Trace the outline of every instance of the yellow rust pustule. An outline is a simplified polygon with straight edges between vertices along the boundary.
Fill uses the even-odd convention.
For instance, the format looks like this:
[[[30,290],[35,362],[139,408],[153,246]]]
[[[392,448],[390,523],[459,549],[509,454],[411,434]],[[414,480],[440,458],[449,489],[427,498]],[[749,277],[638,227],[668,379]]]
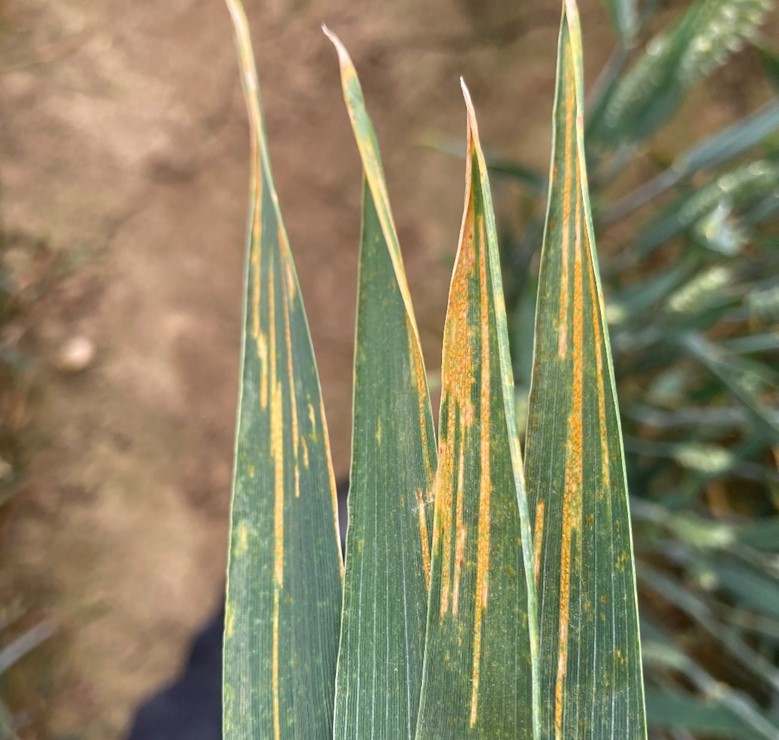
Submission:
[[[534,544],[534,581],[538,585],[542,558],[543,536],[544,530],[545,500],[539,500],[536,506],[533,540]]]
[[[245,522],[242,521],[238,523],[236,530],[236,541],[234,545],[234,554],[238,556],[244,555],[249,551],[248,538],[248,528]]]
[[[465,443],[462,437],[458,446],[457,465],[457,479],[455,509],[455,545],[452,596],[452,613],[457,616],[459,609],[460,579],[465,556],[465,548],[467,537],[467,529],[465,525],[463,513],[464,497]]]
[[[283,588],[284,540],[284,455],[283,432],[283,400],[282,387],[278,378],[277,355],[277,342],[275,300],[275,282],[273,278],[273,269],[269,283],[269,304],[270,366],[269,381],[271,389],[269,421],[270,425],[270,456],[274,465],[274,506],[273,510],[274,546],[273,566],[274,580],[278,588]]]
[[[583,477],[583,419],[584,349],[583,261],[581,197],[580,184],[577,177],[577,189],[573,287],[572,377],[571,408],[568,419],[564,484],[561,542],[558,661],[555,689],[555,737],[560,738],[562,734],[565,694],[565,678],[567,673],[571,577],[574,534],[581,532]]]
[[[429,397],[426,373],[420,348],[413,330],[413,323],[407,313],[405,317],[407,331],[409,356],[411,363],[411,372],[415,383],[418,402],[418,411],[421,434],[421,443],[423,452],[426,476],[428,489],[432,491],[432,483],[435,473],[433,456],[429,453],[432,431],[428,422]]]
[[[295,498],[300,498],[300,472],[298,463],[299,433],[299,421],[297,407],[296,388],[290,324],[289,282],[282,280],[282,310],[284,321],[284,333],[285,349],[287,357],[287,377],[290,401],[291,433],[291,443],[293,455],[294,477],[294,492]],[[289,271],[290,268],[289,262],[290,256],[287,247],[286,253],[282,250],[282,260]],[[283,235],[283,229],[279,227],[279,240]]]
[[[235,612],[232,604],[227,604],[225,611],[225,636],[228,640],[233,637],[235,629]]]
[[[570,246],[572,183],[574,176],[574,157],[576,156],[575,145],[572,152],[569,146],[574,141],[573,132],[575,117],[575,82],[573,64],[566,64],[564,74],[565,106],[565,125],[564,142],[566,146],[563,171],[562,220],[561,229],[562,233],[561,256],[560,301],[558,321],[558,358],[565,359],[567,354],[568,340],[570,266]],[[575,197],[578,203],[578,188]]]
[[[420,535],[420,544],[422,556],[426,585],[428,592],[430,587],[430,576],[431,566],[430,543],[427,524],[426,504],[424,491],[421,489],[417,489],[416,493]]]
[[[606,410],[606,397],[603,362],[603,356],[604,334],[601,319],[600,307],[594,272],[594,264],[590,261],[588,267],[590,295],[590,300],[592,307],[592,314],[596,369],[598,406],[599,435],[601,450],[601,490],[607,493],[610,489],[610,452],[608,440],[608,428]],[[587,238],[588,248],[587,252],[589,255],[589,238]]]
[[[488,605],[491,526],[491,423],[490,310],[490,304],[487,284],[486,235],[483,215],[478,215],[476,225],[481,249],[478,255],[479,271],[481,340],[480,357],[481,361],[480,418],[480,458],[479,507],[477,541],[477,560],[474,629],[472,688],[470,725],[474,726],[478,715],[478,696],[481,666],[483,614]]]
[[[454,433],[454,412],[450,409],[444,430],[439,440],[439,465],[434,484],[434,515],[433,554],[441,559],[441,580],[439,614],[440,621],[449,609],[451,581],[452,541],[453,537],[452,526],[452,490],[451,483],[454,467],[452,444]]]
[[[326,458],[326,462],[328,474],[328,481],[330,489],[334,529],[337,540],[339,536],[338,506],[337,491],[331,456],[327,453]],[[325,449],[329,451],[330,447],[329,433],[326,419],[323,399],[320,397],[319,409],[322,432],[324,439]],[[343,579],[344,571],[344,564],[339,547],[338,552],[338,560],[341,579]],[[309,406],[310,410],[313,407]]]

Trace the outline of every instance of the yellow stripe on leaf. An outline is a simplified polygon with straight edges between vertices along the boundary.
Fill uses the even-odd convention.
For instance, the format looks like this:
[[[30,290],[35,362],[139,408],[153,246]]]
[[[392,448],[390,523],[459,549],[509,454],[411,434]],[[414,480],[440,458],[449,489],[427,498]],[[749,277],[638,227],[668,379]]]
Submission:
[[[596,258],[584,152],[581,38],[575,1],[565,0],[560,37],[548,214],[540,267],[535,344],[526,441],[527,490],[535,525],[535,566],[538,600],[541,731],[544,737],[646,737],[636,596],[624,460],[614,382]]]
[[[420,740],[445,737],[536,737],[537,695],[534,666],[536,641],[532,538],[524,491],[514,408],[514,396],[496,234],[488,179],[470,96],[463,85],[468,114],[465,206],[445,325],[439,441],[439,468],[436,476],[430,596],[421,705],[416,737]]]
[[[341,602],[341,561],[334,482],[318,377],[306,318],[289,245],[275,193],[264,135],[257,77],[246,16],[239,0],[226,0],[233,22],[250,127],[251,181],[239,408],[233,486],[224,650],[223,736],[228,737],[324,737],[332,733],[332,714]],[[309,410],[302,418],[297,410]]]

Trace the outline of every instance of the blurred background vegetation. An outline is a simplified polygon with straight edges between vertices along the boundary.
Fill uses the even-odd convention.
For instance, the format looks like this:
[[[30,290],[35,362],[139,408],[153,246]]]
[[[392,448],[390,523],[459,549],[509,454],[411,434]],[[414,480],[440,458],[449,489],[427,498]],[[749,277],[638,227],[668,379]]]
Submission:
[[[0,519],[0,688],[19,737],[119,738],[137,701],[177,671],[186,641],[216,605],[222,585],[237,373],[247,169],[247,134],[227,13],[219,2],[0,0]],[[631,480],[650,711],[656,737],[775,737],[779,714],[779,509],[777,361],[779,357],[779,79],[777,10],[769,0],[644,0],[633,17],[617,0],[581,0],[590,109],[587,124],[591,184]],[[428,367],[437,370],[448,278],[462,206],[462,162],[418,143],[461,141],[465,120],[456,79],[463,73],[474,95],[485,145],[490,147],[501,222],[510,331],[524,343],[532,330],[535,276],[546,189],[558,8],[545,0],[442,0],[375,3],[370,13],[346,0],[246,2],[255,29],[273,163],[308,307],[323,385],[338,475],[348,471],[353,321],[360,189],[359,165],[340,103],[337,66],[318,26],[325,19],[351,48],[379,134]],[[530,357],[517,355],[518,399],[528,392]]]

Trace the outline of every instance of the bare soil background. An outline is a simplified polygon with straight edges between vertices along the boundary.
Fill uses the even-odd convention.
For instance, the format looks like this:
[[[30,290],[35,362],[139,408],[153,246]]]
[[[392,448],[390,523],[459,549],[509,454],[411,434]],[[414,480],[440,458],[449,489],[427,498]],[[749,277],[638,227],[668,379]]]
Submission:
[[[11,687],[24,701],[30,738],[120,738],[138,701],[177,672],[186,641],[215,607],[223,584],[238,370],[245,220],[248,195],[248,133],[227,12],[221,0],[0,0],[0,206],[9,259],[20,278],[36,269],[42,252],[57,276],[31,305],[26,347],[39,361],[28,485],[16,501],[4,532],[3,552],[29,605],[55,623],[57,635],[22,665]],[[429,370],[438,368],[446,294],[462,209],[463,164],[416,145],[428,133],[462,139],[465,125],[458,78],[464,75],[473,93],[486,145],[542,168],[547,168],[559,4],[548,0],[444,0],[355,3],[344,0],[250,0],[273,168],[308,309],[321,374],[337,474],[348,473],[352,351],[360,193],[359,163],[341,98],[335,54],[318,27],[325,20],[351,49],[377,127]],[[610,48],[612,35],[598,0],[582,1],[589,80]],[[94,363],[80,374],[62,374],[55,365],[64,342],[75,336],[85,336],[97,347]]]

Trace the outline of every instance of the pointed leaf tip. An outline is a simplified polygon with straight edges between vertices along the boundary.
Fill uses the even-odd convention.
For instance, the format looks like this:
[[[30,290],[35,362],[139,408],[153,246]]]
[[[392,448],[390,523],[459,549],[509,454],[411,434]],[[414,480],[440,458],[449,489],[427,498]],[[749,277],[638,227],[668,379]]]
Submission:
[[[321,27],[324,34],[329,39],[336,49],[339,59],[339,64],[342,70],[352,67],[353,65],[351,58],[345,46],[334,32],[330,30],[328,26],[323,22]]]
[[[535,602],[529,546],[532,537],[521,481],[518,441],[514,436],[513,381],[508,360],[508,340],[500,279],[499,255],[486,165],[480,148],[473,104],[466,83],[460,79],[468,116],[465,208],[449,298],[444,334],[439,423],[439,465],[435,480],[431,573],[424,667],[416,740],[431,740],[443,737],[536,737],[535,636]]]
[[[470,134],[475,142],[480,142],[478,126],[475,110],[469,89],[463,77],[461,75],[460,83],[466,107],[468,127]],[[483,157],[480,145],[476,147],[476,152],[481,163]]]
[[[329,28],[326,23],[322,22],[321,27],[323,34],[337,47],[342,44],[337,37]]]
[[[461,75],[460,80],[461,89],[464,99],[468,113],[470,118],[475,118],[475,113],[474,109],[471,95],[466,83],[463,77]]]
[[[344,97],[363,165],[363,212],[356,321],[352,455],[343,614],[335,694],[334,737],[369,737],[412,738],[416,726],[422,669],[430,559],[431,501],[433,478],[437,465],[432,413],[420,343],[375,135],[355,70],[337,37],[324,30],[339,51]],[[376,697],[393,697],[393,701],[377,702]]]
[[[248,24],[240,0],[229,0],[251,132],[251,194],[245,279],[241,377],[232,497],[224,644],[223,729],[224,737],[279,737],[282,729],[300,737],[322,737],[331,733],[341,602],[341,554],[339,544],[334,480],[320,386],[304,307],[274,186],[262,123],[257,77]]]
[[[530,511],[534,521],[535,571],[538,575],[538,599],[540,676],[543,736],[646,737],[637,607],[624,455],[587,186],[583,132],[582,54],[576,5],[572,0],[565,1],[560,38],[549,199],[540,265],[534,351],[525,448],[525,468]],[[555,409],[555,423],[549,423],[549,409]]]

